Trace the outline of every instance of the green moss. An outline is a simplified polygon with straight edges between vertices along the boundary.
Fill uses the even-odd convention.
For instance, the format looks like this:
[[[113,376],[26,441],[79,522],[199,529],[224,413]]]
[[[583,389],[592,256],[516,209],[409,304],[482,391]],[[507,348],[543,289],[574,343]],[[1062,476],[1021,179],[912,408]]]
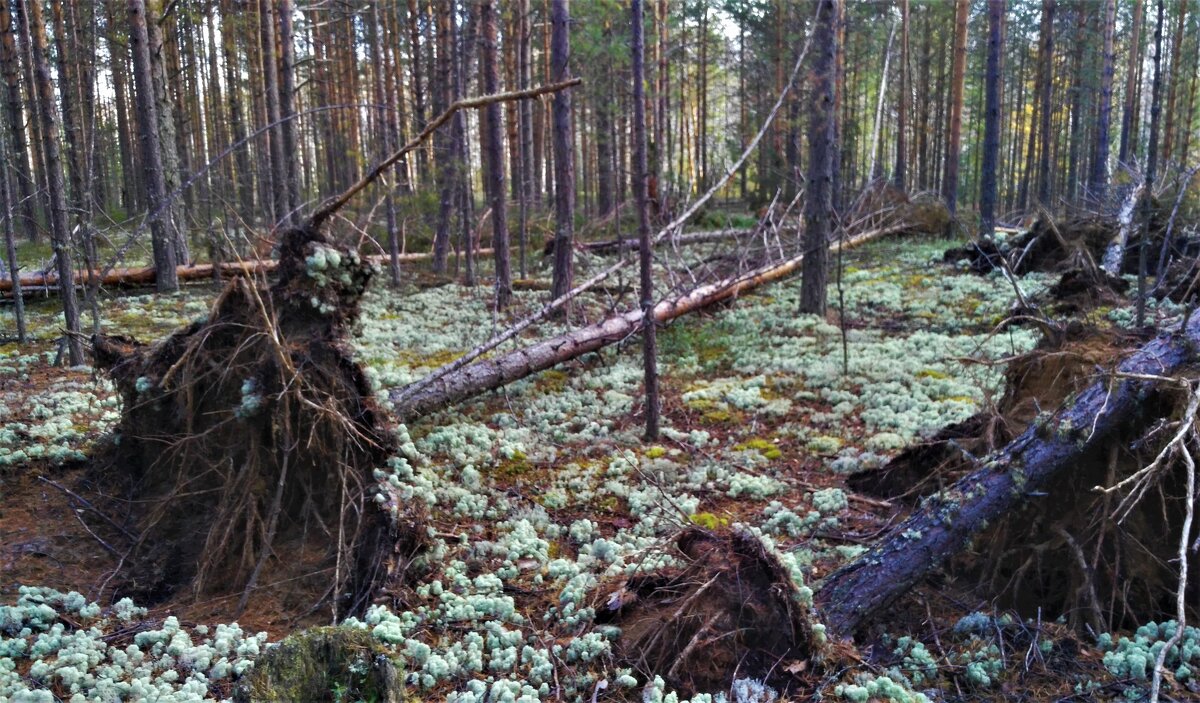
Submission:
[[[264,653],[257,661],[253,670],[234,692],[234,700],[240,703],[279,703],[297,701],[363,701],[367,703],[399,703],[404,700],[403,679],[385,648],[367,630],[345,627],[323,627],[302,631],[292,635]]]
[[[715,530],[721,527],[728,526],[729,522],[728,518],[721,517],[709,512],[692,514],[688,516],[690,521],[694,524],[708,530]]]
[[[744,451],[753,450],[759,452],[760,455],[769,460],[774,460],[782,457],[782,452],[772,441],[761,438],[752,438],[743,443],[737,445],[733,448],[738,451]]]
[[[662,457],[666,455],[667,451],[664,447],[658,446],[657,445],[648,448],[644,452],[644,456],[651,459],[654,459]]]

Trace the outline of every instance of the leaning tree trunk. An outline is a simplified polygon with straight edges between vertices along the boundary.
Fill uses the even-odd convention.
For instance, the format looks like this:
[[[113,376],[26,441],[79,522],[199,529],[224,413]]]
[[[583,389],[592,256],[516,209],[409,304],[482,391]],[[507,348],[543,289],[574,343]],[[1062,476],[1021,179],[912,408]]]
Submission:
[[[1082,458],[1105,446],[1119,434],[1139,436],[1160,419],[1155,413],[1146,412],[1154,382],[1128,377],[1140,374],[1169,376],[1196,360],[1196,349],[1200,342],[1200,317],[1193,317],[1185,330],[1162,334],[1120,362],[1112,378],[1097,381],[1078,396],[1073,404],[1043,422],[1034,423],[1025,432],[1002,449],[980,461],[978,469],[924,503],[922,508],[891,530],[890,534],[859,558],[830,575],[817,589],[816,600],[819,615],[831,632],[843,637],[851,636],[857,628],[906,593],[947,560],[962,551],[974,536],[1030,498],[1039,496],[1051,481],[1076,467]]]

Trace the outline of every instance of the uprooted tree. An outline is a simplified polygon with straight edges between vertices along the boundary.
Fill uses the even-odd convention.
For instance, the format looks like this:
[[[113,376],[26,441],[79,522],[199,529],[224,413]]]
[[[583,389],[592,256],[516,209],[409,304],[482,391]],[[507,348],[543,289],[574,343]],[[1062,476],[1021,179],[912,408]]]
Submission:
[[[277,282],[270,286],[242,277],[232,280],[217,298],[208,316],[149,346],[125,337],[97,335],[93,340],[97,366],[109,372],[123,400],[123,414],[110,443],[95,463],[94,480],[130,514],[129,526],[112,524],[125,547],[118,570],[122,588],[151,603],[187,587],[196,593],[241,593],[239,612],[261,582],[297,582],[314,608],[329,601],[335,616],[358,612],[393,587],[422,549],[427,535],[420,510],[405,504],[373,474],[397,455],[398,447],[388,414],[376,404],[366,376],[345,342],[374,269],[352,249],[334,242],[323,226],[336,211],[460,109],[541,95],[575,85],[578,80],[458,102],[344,193],[326,202],[303,224],[281,234]]]
[[[309,578],[318,603],[331,599],[335,614],[355,613],[377,598],[396,597],[409,567],[424,547],[423,514],[373,479],[373,470],[395,459],[397,448],[388,413],[376,405],[366,377],[344,344],[372,270],[355,252],[337,244],[323,228],[330,215],[387,166],[387,161],[355,187],[322,207],[308,222],[282,235],[277,283],[268,287],[241,277],[228,284],[207,317],[150,346],[114,336],[94,339],[98,365],[109,370],[124,400],[123,415],[106,457],[122,470],[96,477],[116,487],[135,515],[121,571],[124,589],[153,597],[184,588],[250,593],[263,579]],[[967,546],[988,525],[1040,495],[1074,466],[1117,442],[1139,438],[1164,416],[1156,376],[1172,375],[1195,363],[1200,321],[1193,320],[1137,349],[1056,414],[1033,423],[1013,441],[983,458],[950,488],[927,500],[873,548],[817,585],[814,596],[802,588],[764,544],[747,532],[717,535],[689,530],[673,543],[685,566],[630,580],[604,596],[602,610],[627,631],[626,658],[685,689],[710,688],[733,674],[764,676],[781,657],[819,661],[829,655],[828,639],[847,638]],[[394,415],[406,422],[631,336],[641,322],[636,311],[512,352],[453,369],[431,383],[392,394]],[[800,256],[692,290],[653,309],[660,322],[731,297],[796,270]],[[858,244],[886,233],[875,229],[848,241]]]

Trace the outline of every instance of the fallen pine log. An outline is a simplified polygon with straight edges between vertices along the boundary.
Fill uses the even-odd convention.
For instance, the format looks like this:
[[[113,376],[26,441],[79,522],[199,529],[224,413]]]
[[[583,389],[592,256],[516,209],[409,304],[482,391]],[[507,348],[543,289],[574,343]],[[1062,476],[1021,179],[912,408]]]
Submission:
[[[111,269],[101,280],[100,285],[106,287],[139,287],[155,285],[156,273],[154,267],[132,267],[134,268]],[[219,263],[221,277],[229,277],[243,275],[272,274],[277,270],[279,263],[277,259],[254,259]],[[182,282],[210,280],[214,277],[215,264],[178,265],[177,270],[178,281]],[[20,278],[22,288],[53,287],[58,285],[58,276],[56,272],[22,274]],[[415,262],[429,260],[433,254],[424,252],[399,254],[400,262]],[[76,271],[75,278],[77,285],[82,286],[94,275],[99,275],[96,271],[88,272]],[[371,262],[383,264],[391,260],[386,254],[364,257]],[[12,289],[12,280],[0,278],[0,293],[9,293]],[[493,253],[491,248],[478,250],[477,255],[487,256]]]
[[[643,315],[641,310],[631,310],[590,325],[490,359],[482,359],[428,383],[419,382],[390,391],[391,404],[400,422],[412,421],[430,412],[462,401],[477,394],[498,388],[520,379],[626,338],[640,330]],[[653,310],[656,322],[662,323],[737,296],[744,292],[781,279],[797,271],[804,258],[802,253],[782,262],[764,266],[741,275],[698,287],[687,293],[658,303]],[[862,233],[846,241],[844,247],[852,248],[903,229],[896,226]],[[836,250],[841,244],[831,247]]]
[[[682,234],[670,239],[659,241],[655,244],[667,243],[681,245],[686,245],[733,239],[754,235],[754,228],[733,228],[729,229],[702,231]],[[578,244],[577,248],[596,254],[604,254],[625,251],[636,250],[639,245],[639,241],[636,237],[595,242],[586,242]]]
[[[1009,444],[979,462],[978,468],[940,493],[926,499],[922,506],[866,553],[829,576],[817,589],[816,600],[818,614],[833,635],[851,637],[857,628],[906,593],[947,560],[962,551],[985,527],[1043,492],[1050,482],[1078,465],[1119,437],[1141,436],[1162,418],[1156,413],[1146,411],[1154,382],[1130,377],[1140,375],[1171,376],[1195,361],[1200,343],[1200,317],[1193,317],[1185,330],[1164,333],[1123,359],[1112,378],[1099,380],[1082,392],[1070,407],[1064,408],[1044,422],[1035,423]]]

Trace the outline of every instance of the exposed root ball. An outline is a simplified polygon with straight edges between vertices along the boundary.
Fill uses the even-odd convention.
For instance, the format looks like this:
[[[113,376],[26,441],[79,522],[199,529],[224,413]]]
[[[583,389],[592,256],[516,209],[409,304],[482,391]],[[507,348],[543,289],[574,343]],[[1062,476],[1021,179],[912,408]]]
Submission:
[[[233,280],[217,299],[209,316],[148,347],[126,338],[96,337],[96,365],[109,371],[122,397],[123,413],[107,456],[97,462],[97,480],[126,494],[136,534],[123,567],[124,590],[152,600],[188,586],[195,592],[244,593],[269,582],[295,581],[314,603],[332,594],[337,614],[359,610],[400,574],[425,540],[420,516],[409,514],[372,476],[396,451],[395,441],[367,379],[342,341],[372,272],[354,252],[338,248],[320,233],[293,229],[282,240],[279,282],[268,290],[243,279]]]
[[[698,529],[688,529],[674,541],[672,555],[685,565],[635,577],[601,590],[597,621],[614,623],[623,629],[617,648],[619,659],[648,679],[661,675],[668,685],[686,693],[727,691],[736,678],[766,679],[780,685],[790,662],[816,660],[823,647],[823,639],[813,631],[806,599],[778,558],[753,534],[738,530],[720,536]]]

